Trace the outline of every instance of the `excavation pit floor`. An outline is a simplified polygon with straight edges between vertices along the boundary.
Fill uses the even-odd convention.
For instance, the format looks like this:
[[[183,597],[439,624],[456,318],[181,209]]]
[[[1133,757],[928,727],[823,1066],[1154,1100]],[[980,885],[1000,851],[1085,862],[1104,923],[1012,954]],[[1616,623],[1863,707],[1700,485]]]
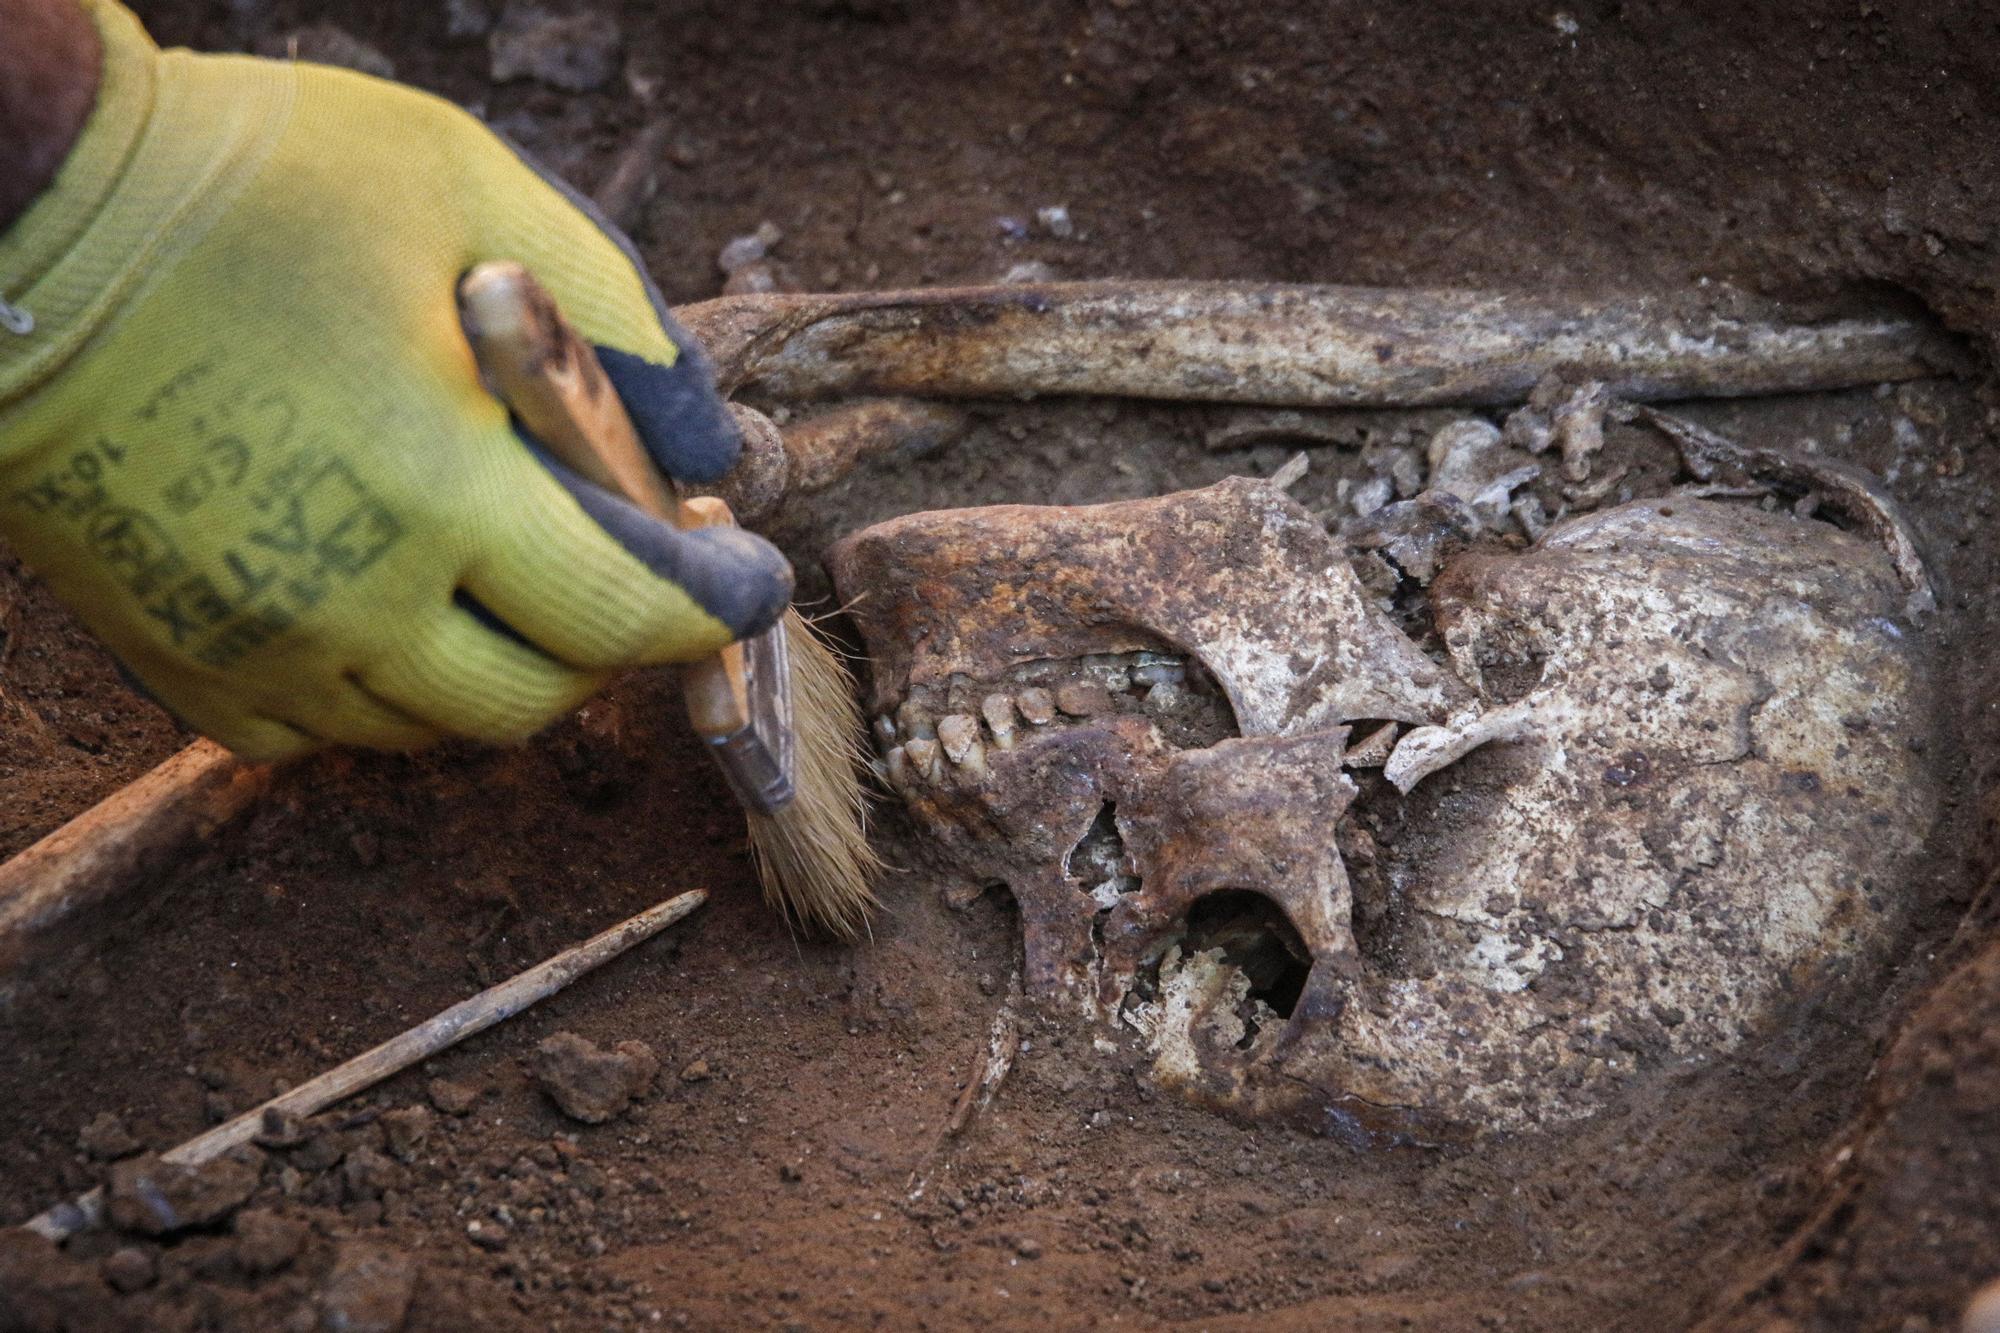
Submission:
[[[955,1136],[945,1130],[1020,963],[1020,926],[1003,894],[952,911],[920,871],[899,812],[880,814],[892,874],[871,939],[850,948],[793,938],[760,904],[740,832],[664,678],[635,675],[527,747],[317,760],[148,892],[72,925],[0,1015],[0,1221],[15,1222],[102,1179],[120,1136],[157,1152],[676,891],[710,889],[708,908],[524,1016],[334,1109],[301,1145],[265,1151],[255,1193],[230,1219],[165,1242],[104,1232],[52,1253],[11,1236],[0,1244],[0,1314],[94,1328],[314,1328],[332,1312],[407,1300],[403,1328],[1170,1326],[1245,1328],[1947,1327],[1988,1277],[2000,1173],[2000,915],[1986,895],[2000,711],[1988,707],[1996,643],[1995,418],[1976,378],[1675,408],[1740,441],[1819,449],[1882,475],[1917,530],[1937,584],[1946,803],[1892,967],[1730,1057],[1661,1071],[1600,1115],[1559,1129],[1450,1148],[1376,1147],[1213,1115],[1154,1085],[1141,1053],[1023,1009],[1022,1051],[994,1101]],[[1725,282],[1811,306],[1927,305],[1983,359],[1996,308],[1978,267],[2000,213],[1976,10],[1701,16],[1635,6],[1549,12],[1225,6],[1032,5],[1008,11],[799,1],[762,14],[617,6],[629,77],[580,95],[490,78],[484,42],[448,36],[444,8],[144,5],[162,38],[247,49],[329,21],[393,59],[399,75],[481,109],[593,189],[644,124],[669,123],[659,195],[638,214],[641,248],[675,302],[715,295],[723,242],[775,220],[781,277],[813,290],[984,281],[1034,261],[1064,277],[1181,276],[1638,291]],[[865,471],[786,513],[775,532],[805,570],[837,535],[920,508],[1135,498],[1277,471],[1298,444],[1211,449],[1231,410],[1087,401],[975,406],[966,437],[911,464]],[[122,686],[105,657],[10,557],[0,564],[0,852],[14,852],[171,753],[188,738]],[[596,1126],[565,1117],[534,1083],[532,1053],[555,1032],[651,1046],[662,1072],[627,1112]],[[1434,429],[1439,413],[1343,413],[1348,442],[1313,445],[1300,501],[1332,507],[1373,443]],[[1063,204],[1072,235],[1034,220]]]

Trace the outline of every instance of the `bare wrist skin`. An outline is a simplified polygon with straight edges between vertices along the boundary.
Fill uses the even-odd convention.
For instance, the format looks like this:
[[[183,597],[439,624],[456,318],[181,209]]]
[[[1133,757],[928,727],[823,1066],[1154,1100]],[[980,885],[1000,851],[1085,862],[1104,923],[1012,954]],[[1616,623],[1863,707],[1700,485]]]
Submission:
[[[82,131],[95,101],[101,70],[101,47],[94,25],[76,0],[0,0],[0,103],[0,232],[4,232],[50,183]]]

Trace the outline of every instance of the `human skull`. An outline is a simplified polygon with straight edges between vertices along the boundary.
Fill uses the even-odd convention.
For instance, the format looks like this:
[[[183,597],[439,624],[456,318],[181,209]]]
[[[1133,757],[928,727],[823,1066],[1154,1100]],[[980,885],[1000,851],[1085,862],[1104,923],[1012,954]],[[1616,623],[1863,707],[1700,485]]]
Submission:
[[[1144,1035],[1161,1080],[1235,1111],[1306,1119],[1337,1132],[1431,1137],[1543,1123],[1595,1111],[1636,1070],[1730,1048],[1756,1036],[1781,1008],[1880,958],[1938,799],[1922,750],[1930,723],[1927,662],[1904,622],[1906,591],[1881,548],[1826,524],[1694,499],[1638,502],[1560,523],[1526,551],[1479,545],[1450,557],[1429,593],[1436,661],[1367,595],[1340,544],[1275,486],[1241,479],[1162,498],[1076,508],[1009,506],[907,515],[846,538],[828,562],[869,649],[883,769],[959,894],[1004,883],[1021,908],[1028,992]]]

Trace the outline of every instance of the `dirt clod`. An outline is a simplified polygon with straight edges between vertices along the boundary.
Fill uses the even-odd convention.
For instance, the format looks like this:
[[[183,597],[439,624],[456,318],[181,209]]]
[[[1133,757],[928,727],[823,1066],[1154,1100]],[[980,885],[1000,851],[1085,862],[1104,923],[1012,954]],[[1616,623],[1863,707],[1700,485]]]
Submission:
[[[454,1117],[462,1117],[470,1113],[481,1093],[478,1088],[442,1078],[435,1078],[427,1085],[426,1093],[432,1107],[442,1114]]]
[[[434,1120],[433,1112],[425,1106],[410,1106],[385,1113],[380,1119],[389,1151],[398,1161],[407,1164],[415,1161],[428,1143]]]
[[[379,1245],[350,1242],[341,1247],[320,1296],[320,1326],[328,1333],[396,1333],[406,1322],[415,1287],[417,1271],[411,1258]]]
[[[106,1299],[104,1280],[90,1266],[69,1259],[50,1242],[22,1227],[0,1228],[0,1329],[38,1333],[90,1329],[98,1321]]]
[[[297,1257],[306,1243],[309,1227],[303,1220],[268,1209],[254,1208],[241,1211],[234,1219],[233,1228],[236,1239],[235,1258],[245,1272],[254,1276],[282,1269]]]
[[[104,1278],[118,1292],[129,1294],[150,1286],[157,1279],[157,1266],[153,1257],[147,1250],[132,1246],[126,1246],[114,1251],[103,1259],[99,1266]]]
[[[380,1199],[387,1191],[400,1187],[406,1177],[405,1168],[372,1147],[362,1147],[348,1153],[341,1165],[341,1175],[344,1195],[351,1201],[362,1202]]]
[[[659,1071],[659,1061],[648,1045],[638,1041],[624,1041],[608,1052],[572,1032],[559,1032],[543,1040],[537,1047],[530,1066],[539,1085],[564,1114],[588,1124],[602,1123],[623,1112],[633,1099],[648,1091]]]
[[[78,1134],[78,1147],[96,1161],[109,1161],[128,1156],[139,1151],[143,1145],[131,1132],[122,1118],[108,1111],[97,1114]]]
[[[212,1225],[226,1218],[247,1201],[259,1184],[259,1168],[249,1149],[193,1167],[168,1163],[150,1154],[114,1163],[106,1183],[107,1217],[118,1230],[144,1235],[159,1236]]]

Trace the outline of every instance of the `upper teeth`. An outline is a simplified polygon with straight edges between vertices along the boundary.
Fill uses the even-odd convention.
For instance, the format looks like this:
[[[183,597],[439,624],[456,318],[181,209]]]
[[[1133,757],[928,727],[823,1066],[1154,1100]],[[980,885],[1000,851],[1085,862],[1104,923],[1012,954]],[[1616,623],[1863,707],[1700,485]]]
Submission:
[[[959,677],[941,691],[931,687],[920,697],[905,698],[893,711],[874,718],[873,730],[884,756],[881,771],[894,788],[907,794],[914,784],[940,781],[948,765],[975,779],[985,777],[988,748],[1011,751],[1021,738],[1022,727],[1048,727],[1065,718],[1087,719],[1139,706],[1154,715],[1177,704],[1189,692],[1188,667],[1182,659],[1151,651],[1126,654],[1095,654],[1068,661],[1064,677],[1045,684],[1023,684],[969,697]],[[1021,669],[1031,679],[1047,679],[1050,664],[1042,662]],[[947,700],[961,711],[932,711]]]
[[[1056,706],[1051,691],[1040,687],[1032,687],[1021,692],[1018,701],[1020,713],[1027,721],[1037,726],[1046,725],[1053,721],[1056,715]]]
[[[1013,747],[1018,715],[1014,701],[1009,695],[996,693],[987,695],[981,703],[981,713],[992,734],[995,746],[1004,750]]]

